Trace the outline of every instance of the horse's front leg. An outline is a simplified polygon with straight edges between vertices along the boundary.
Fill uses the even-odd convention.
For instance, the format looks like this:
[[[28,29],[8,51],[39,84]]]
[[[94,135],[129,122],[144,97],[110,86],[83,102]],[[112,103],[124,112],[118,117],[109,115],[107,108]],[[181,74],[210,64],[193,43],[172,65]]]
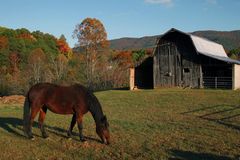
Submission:
[[[82,142],[86,141],[86,140],[83,135],[83,128],[82,121],[83,115],[78,115],[77,118],[77,122],[79,131],[79,135],[80,139]]]
[[[74,113],[72,119],[69,129],[67,134],[69,138],[70,137],[71,139],[72,135],[72,131],[76,123],[76,113]]]
[[[47,109],[45,106],[40,109],[39,120],[38,118],[39,123],[39,127],[41,131],[43,138],[48,138],[48,135],[45,130],[44,123],[45,116],[46,116]]]

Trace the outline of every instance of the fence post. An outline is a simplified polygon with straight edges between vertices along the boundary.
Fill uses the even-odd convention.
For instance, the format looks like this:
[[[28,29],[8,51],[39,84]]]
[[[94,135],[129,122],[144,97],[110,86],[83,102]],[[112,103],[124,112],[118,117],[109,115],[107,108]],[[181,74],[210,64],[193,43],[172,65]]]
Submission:
[[[135,68],[133,67],[131,68],[130,69],[130,90],[134,90],[135,84]]]

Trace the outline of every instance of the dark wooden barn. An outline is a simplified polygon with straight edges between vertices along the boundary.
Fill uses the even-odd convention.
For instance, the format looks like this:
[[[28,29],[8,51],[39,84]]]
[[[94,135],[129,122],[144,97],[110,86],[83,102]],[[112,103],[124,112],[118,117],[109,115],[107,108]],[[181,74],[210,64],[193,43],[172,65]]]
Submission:
[[[140,65],[135,68],[134,76],[134,81],[132,80],[130,86],[131,89],[136,88],[146,88],[169,87],[177,87],[175,86],[186,88],[184,87],[197,88],[231,88],[235,89],[240,88],[240,62],[236,60],[230,59],[227,55],[222,45],[216,43],[203,38],[174,29],[171,29],[163,35],[157,39],[155,48],[153,52],[153,57],[148,58]]]

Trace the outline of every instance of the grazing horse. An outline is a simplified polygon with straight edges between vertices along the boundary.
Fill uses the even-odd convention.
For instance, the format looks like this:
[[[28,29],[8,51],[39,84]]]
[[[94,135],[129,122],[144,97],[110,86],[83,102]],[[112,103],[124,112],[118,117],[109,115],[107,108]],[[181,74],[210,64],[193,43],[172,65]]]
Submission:
[[[48,137],[44,127],[44,120],[48,109],[53,112],[59,114],[73,114],[72,120],[67,134],[70,138],[72,135],[72,130],[77,121],[79,132],[80,140],[85,142],[85,139],[82,132],[83,128],[82,123],[83,115],[90,111],[95,121],[96,125],[96,132],[101,139],[103,143],[108,144],[110,143],[110,134],[108,129],[109,127],[106,116],[104,115],[100,104],[98,100],[95,95],[82,85],[77,84],[70,86],[61,86],[53,84],[47,83],[40,83],[31,87],[27,94],[24,104],[23,122],[24,130],[25,135],[30,139],[34,138],[32,134],[32,125],[37,114],[39,111],[39,127],[44,138]]]

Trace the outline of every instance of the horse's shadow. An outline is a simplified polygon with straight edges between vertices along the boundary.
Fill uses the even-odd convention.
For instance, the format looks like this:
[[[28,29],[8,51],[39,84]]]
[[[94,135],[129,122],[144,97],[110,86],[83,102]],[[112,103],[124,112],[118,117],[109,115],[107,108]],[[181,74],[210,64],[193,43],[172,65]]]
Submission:
[[[18,118],[6,117],[0,117],[0,130],[1,128],[9,133],[19,137],[26,138],[24,135],[23,130],[23,120]],[[68,138],[67,135],[67,130],[54,126],[45,125],[47,132],[54,134],[63,138]],[[86,139],[91,141],[100,142],[102,142],[101,141],[95,138],[87,136],[85,136]],[[38,123],[34,121],[33,126],[34,128],[38,128]],[[73,132],[73,136],[78,136],[79,134],[75,132]],[[73,138],[73,139],[78,140],[77,138]],[[39,136],[35,134],[34,134],[34,136]]]

